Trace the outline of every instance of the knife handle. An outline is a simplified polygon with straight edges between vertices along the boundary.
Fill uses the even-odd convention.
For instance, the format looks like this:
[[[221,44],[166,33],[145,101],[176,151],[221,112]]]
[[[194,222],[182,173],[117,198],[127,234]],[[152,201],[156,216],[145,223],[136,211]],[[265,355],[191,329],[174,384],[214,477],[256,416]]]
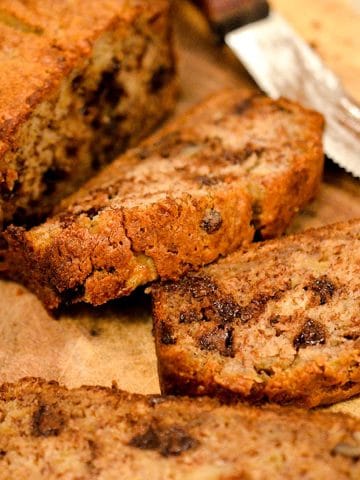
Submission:
[[[269,5],[267,0],[192,0],[203,12],[208,20],[213,30],[218,34],[223,36],[228,32],[246,24],[259,20],[268,16],[269,12]]]

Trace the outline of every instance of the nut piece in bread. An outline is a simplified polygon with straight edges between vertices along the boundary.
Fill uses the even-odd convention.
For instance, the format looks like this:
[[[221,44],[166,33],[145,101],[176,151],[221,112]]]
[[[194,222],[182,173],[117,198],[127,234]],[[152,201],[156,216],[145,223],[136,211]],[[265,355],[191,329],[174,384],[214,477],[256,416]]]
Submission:
[[[29,0],[25,2],[14,0],[2,0],[0,7],[0,54],[1,62],[0,89],[0,224],[18,223],[34,221],[44,216],[57,201],[76,189],[102,166],[128,147],[136,144],[153,129],[172,108],[175,101],[176,86],[169,17],[169,4],[168,0],[138,1],[112,0]]]
[[[332,225],[281,239],[254,244],[174,283],[163,283],[152,287],[156,344],[161,385],[164,393],[199,395],[210,395],[254,401],[268,401],[310,407],[345,400],[360,392],[360,219]]]
[[[32,478],[40,480],[75,479],[188,480],[272,479],[347,480],[360,478],[360,421],[347,415],[305,411],[298,409],[274,406],[259,408],[237,405],[228,406],[207,398],[196,399],[137,395],[123,392],[114,388],[86,387],[69,390],[55,383],[32,379],[27,379],[14,384],[0,386],[0,480],[25,480]]]
[[[176,279],[188,271],[195,269],[233,251],[242,244],[251,241],[254,233],[253,224],[262,236],[272,236],[282,233],[297,209],[302,207],[315,193],[320,181],[323,163],[321,136],[323,123],[321,116],[285,99],[274,101],[262,95],[247,97],[240,90],[227,90],[217,94],[177,119],[139,147],[124,154],[76,193],[63,201],[57,213],[41,225],[28,231],[22,228],[9,227],[5,234],[8,244],[3,266],[11,278],[22,281],[38,294],[48,308],[53,309],[64,303],[83,301],[96,305],[132,292],[136,287],[159,278]]]

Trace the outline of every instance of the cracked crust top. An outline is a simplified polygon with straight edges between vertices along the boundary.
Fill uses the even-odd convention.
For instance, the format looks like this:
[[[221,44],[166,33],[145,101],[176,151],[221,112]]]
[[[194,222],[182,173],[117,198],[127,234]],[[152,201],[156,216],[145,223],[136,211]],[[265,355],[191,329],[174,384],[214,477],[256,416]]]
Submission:
[[[128,293],[138,286],[158,278],[175,279],[187,272],[230,252],[253,237],[253,224],[264,237],[282,233],[297,209],[302,207],[315,193],[320,181],[323,162],[321,139],[323,122],[321,116],[285,99],[274,101],[262,95],[247,97],[239,90],[227,90],[216,95],[183,115],[139,147],[128,152],[61,204],[58,213],[39,226],[28,231],[10,226],[5,235],[9,244],[5,265],[11,277],[23,281],[38,294],[49,308],[56,308],[61,302],[70,303],[83,300],[96,305]]]
[[[360,392],[360,282],[360,219],[328,226],[282,239],[255,244],[246,250],[241,250],[214,264],[186,277],[178,282],[153,286],[155,333],[160,376],[163,392],[198,395],[207,394],[247,399],[254,401],[268,400],[282,404],[289,403],[310,407],[344,400]]]
[[[17,383],[0,385],[0,480],[14,478],[21,480],[32,478],[53,480],[62,478],[135,479],[150,478],[154,480],[197,480],[284,479],[291,472],[291,479],[341,480],[356,479],[360,477],[360,420],[341,414],[302,411],[298,409],[273,407],[254,408],[243,405],[224,405],[208,398],[196,399],[137,395],[102,387],[85,387],[69,390],[57,384],[36,379],[23,379]]]

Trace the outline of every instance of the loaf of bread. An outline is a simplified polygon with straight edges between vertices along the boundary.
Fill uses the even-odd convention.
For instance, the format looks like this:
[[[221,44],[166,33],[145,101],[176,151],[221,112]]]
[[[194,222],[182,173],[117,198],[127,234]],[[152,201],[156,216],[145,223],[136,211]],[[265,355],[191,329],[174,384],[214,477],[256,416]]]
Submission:
[[[190,270],[211,262],[253,239],[254,227],[265,237],[282,233],[297,210],[313,197],[320,181],[323,163],[321,135],[323,123],[321,116],[285,99],[274,101],[260,95],[245,97],[242,91],[226,89],[180,117],[139,147],[124,154],[76,193],[62,203],[57,213],[41,225],[27,231],[23,228],[9,227],[5,234],[8,244],[3,267],[11,278],[21,281],[38,294],[48,308],[53,309],[64,303],[83,301],[96,305],[132,292],[138,286],[157,279],[175,279]]]
[[[358,480],[360,476],[360,421],[350,416],[320,412],[309,412],[298,409],[277,406],[258,408],[241,405],[226,406],[207,398],[196,399],[137,395],[125,393],[114,388],[88,387],[69,390],[53,382],[48,383],[28,378],[16,384],[7,384],[0,387],[0,480],[57,479],[150,480],[282,480],[288,478],[295,480]]]
[[[176,89],[173,55],[170,34],[168,0],[56,0],[2,0],[0,7],[0,59],[1,63],[0,88],[0,224],[29,222],[43,216],[58,199],[73,191],[100,167],[128,147],[135,144],[155,126],[174,105]]]
[[[153,286],[155,331],[156,343],[162,391],[166,393],[197,395],[217,395],[221,397],[260,401],[267,400],[284,404],[290,403],[308,407],[345,400],[360,392],[360,219],[316,229],[281,239],[255,244],[174,283]]]

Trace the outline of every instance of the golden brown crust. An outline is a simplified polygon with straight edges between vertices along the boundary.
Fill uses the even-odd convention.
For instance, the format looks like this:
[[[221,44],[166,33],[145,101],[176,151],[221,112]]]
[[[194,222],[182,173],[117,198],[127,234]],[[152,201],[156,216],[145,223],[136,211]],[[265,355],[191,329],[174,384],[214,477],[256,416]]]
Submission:
[[[102,387],[84,387],[68,390],[54,382],[28,378],[15,383],[0,386],[0,480],[14,478],[21,480],[31,478],[55,480],[59,478],[84,479],[150,478],[154,480],[203,480],[284,479],[291,475],[291,479],[342,480],[359,478],[360,420],[341,414],[303,411],[299,409],[274,407],[256,408],[243,405],[224,405],[208,398],[196,399],[137,395]]]
[[[360,326],[358,313],[360,306],[360,219],[308,231],[302,234],[256,244],[235,253],[220,261],[186,277],[177,283],[153,286],[155,333],[162,392],[195,395],[209,394],[227,398],[243,398],[253,401],[267,400],[284,404],[291,403],[308,407],[337,402],[360,393]]]
[[[252,222],[266,236],[283,232],[295,210],[313,195],[319,182],[323,162],[321,148],[322,121],[320,116],[286,100],[273,101],[264,96],[245,97],[242,91],[228,90],[218,94],[181,116],[136,149],[131,150],[90,181],[79,191],[62,202],[57,214],[42,225],[29,231],[11,227],[5,233],[10,246],[6,256],[6,266],[11,277],[22,281],[35,291],[50,309],[62,302],[86,301],[96,305],[128,293],[138,286],[158,278],[175,280],[188,271],[209,263],[252,239],[253,233]],[[291,179],[298,174],[296,190]],[[300,169],[306,170],[306,175],[299,176]]]
[[[174,63],[170,34],[168,1],[82,0],[75,2],[60,0],[55,3],[50,0],[33,0],[25,3],[14,0],[4,0],[0,7],[0,38],[2,71],[0,78],[0,222],[46,212],[57,200],[79,186],[96,169],[128,146],[132,146],[152,130],[172,108],[175,100]]]

